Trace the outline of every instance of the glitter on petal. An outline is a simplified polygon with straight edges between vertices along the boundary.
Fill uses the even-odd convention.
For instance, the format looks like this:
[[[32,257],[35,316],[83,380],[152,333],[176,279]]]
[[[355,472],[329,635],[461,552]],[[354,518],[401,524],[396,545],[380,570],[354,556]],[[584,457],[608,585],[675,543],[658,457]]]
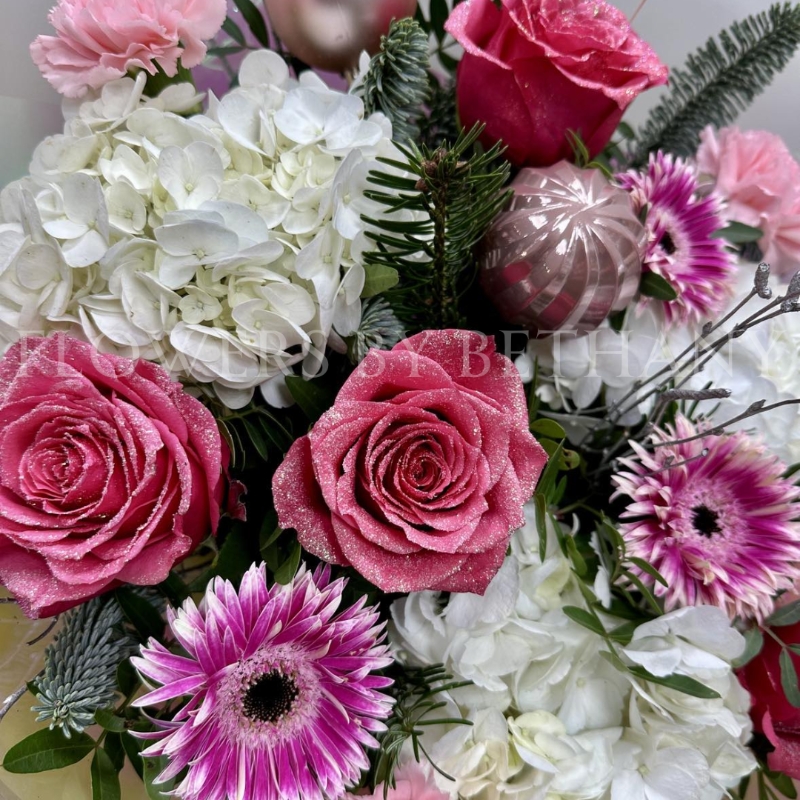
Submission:
[[[344,580],[331,581],[329,566],[309,573],[303,566],[290,584],[267,587],[265,566],[252,566],[244,576],[238,594],[230,582],[215,578],[198,608],[190,599],[177,611],[166,612],[171,629],[186,654],[175,655],[153,639],[132,662],[155,689],[135,702],[145,707],[188,695],[190,700],[170,720],[152,719],[159,730],[140,737],[157,740],[143,752],[144,756],[168,755],[169,763],[155,783],[167,781],[189,768],[174,793],[185,800],[336,800],[370,766],[363,748],[378,746],[373,734],[386,728],[380,720],[389,716],[392,700],[379,691],[391,684],[391,680],[371,673],[391,663],[377,610],[364,608],[364,600],[338,613]]]
[[[796,501],[800,496],[800,488],[781,477],[786,467],[756,440],[742,431],[725,435],[708,435],[678,444],[658,446],[652,454],[635,442],[630,443],[637,455],[620,461],[628,468],[612,478],[617,488],[612,499],[626,495],[631,501],[621,518],[629,521],[620,526],[628,555],[642,558],[658,570],[669,585],[655,584],[655,593],[665,598],[667,611],[680,606],[708,604],[723,608],[729,615],[762,620],[772,612],[775,593],[791,588],[800,575],[800,526]],[[688,419],[678,416],[675,427],[657,431],[653,436],[653,443],[688,439],[700,432]],[[648,575],[639,573],[644,580],[652,582]]]
[[[669,323],[704,322],[715,317],[723,310],[731,296],[736,261],[722,239],[712,238],[712,234],[726,226],[721,214],[722,199],[714,192],[702,193],[696,168],[679,158],[660,152],[651,155],[647,170],[643,173],[633,171],[617,175],[618,182],[629,191],[636,211],[647,209],[646,226],[648,234],[648,244],[643,264],[644,270],[654,273],[668,281],[678,294],[677,299],[663,303]]]

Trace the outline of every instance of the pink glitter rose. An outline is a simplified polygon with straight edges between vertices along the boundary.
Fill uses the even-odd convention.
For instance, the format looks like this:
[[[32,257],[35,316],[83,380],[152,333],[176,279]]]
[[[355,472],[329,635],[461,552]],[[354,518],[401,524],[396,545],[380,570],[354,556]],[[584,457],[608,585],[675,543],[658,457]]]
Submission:
[[[696,157],[700,171],[714,177],[717,191],[727,200],[726,218],[762,229],[764,233],[759,245],[774,272],[786,280],[800,268],[800,167],[780,137],[767,131],[754,130],[742,131],[735,127],[723,128],[716,132],[710,126],[701,133],[701,144]]]
[[[523,504],[530,498],[547,457],[529,431],[526,401],[519,374],[509,359],[495,352],[493,341],[479,334],[457,330],[426,331],[402,342],[389,352],[372,350],[342,387],[332,408],[321,417],[309,434],[295,441],[272,481],[280,526],[296,528],[302,546],[332,564],[351,565],[375,585],[388,592],[435,590],[483,593],[503,561],[510,533],[524,523]]]
[[[634,33],[623,13],[602,0],[503,0],[499,10],[492,0],[470,0],[455,7],[445,27],[466,49],[457,72],[457,104],[462,124],[469,129],[478,121],[487,124],[482,137],[487,145],[501,140],[507,146],[506,157],[516,166],[547,166],[574,155],[566,133],[578,131],[593,157],[607,144],[628,105],[645,89],[666,83],[668,71],[652,49]]]
[[[195,548],[200,540],[217,529],[227,456],[212,414],[155,364],[99,353],[90,345],[59,333],[49,338],[28,337],[13,345],[0,362],[0,582],[14,594],[29,617],[51,616],[125,582],[150,586],[166,579],[171,567]]]
[[[227,7],[226,0],[60,0],[50,12],[49,20],[57,32],[57,36],[40,36],[30,45],[31,56],[45,77],[57,91],[68,97],[81,97],[89,87],[96,89],[136,68],[142,68],[153,76],[159,67],[169,76],[175,76],[179,56],[184,67],[191,68],[200,64],[206,53],[205,41],[216,35],[225,19]]]

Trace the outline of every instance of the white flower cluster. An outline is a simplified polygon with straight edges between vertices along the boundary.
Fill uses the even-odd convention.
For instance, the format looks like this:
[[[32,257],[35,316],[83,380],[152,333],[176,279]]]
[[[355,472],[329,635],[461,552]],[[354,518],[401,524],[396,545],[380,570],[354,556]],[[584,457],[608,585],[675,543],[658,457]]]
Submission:
[[[380,155],[403,160],[391,141],[391,124],[382,114],[365,117],[361,99],[329,89],[313,72],[291,80],[285,62],[275,53],[263,51],[250,54],[241,65],[238,87],[219,100],[212,95],[207,113],[184,117],[200,100],[190,85],[170,87],[156,99],[143,98],[144,75],[108,83],[97,99],[74,105],[63,134],[46,139],[35,151],[30,177],[9,186],[0,197],[0,336],[8,343],[20,336],[67,329],[105,349],[160,361],[179,377],[213,385],[221,400],[233,408],[246,404],[259,386],[267,399],[279,402],[281,373],[300,360],[308,377],[319,371],[326,345],[341,346],[341,338],[357,330],[361,314],[360,296],[365,283],[364,254],[370,247],[360,215],[378,216],[383,208],[365,198],[366,175]]]
[[[484,800],[650,800],[669,797],[684,800],[719,800],[756,766],[746,745],[751,732],[748,713],[749,697],[732,672],[731,661],[743,652],[744,641],[721,610],[710,607],[684,608],[638,626],[629,645],[617,651],[629,666],[641,665],[657,676],[684,674],[719,692],[719,699],[702,700],[617,670],[602,654],[607,649],[604,639],[570,619],[562,609],[567,605],[585,607],[570,566],[558,548],[555,532],[550,526],[546,559],[540,562],[533,506],[528,504],[526,526],[514,535],[511,554],[483,597],[456,593],[443,608],[437,593],[415,593],[394,603],[392,641],[400,657],[417,664],[443,663],[456,678],[472,680],[471,686],[451,692],[453,704],[474,724],[426,729],[423,744],[435,764],[454,780],[435,774],[438,787],[454,796]]]

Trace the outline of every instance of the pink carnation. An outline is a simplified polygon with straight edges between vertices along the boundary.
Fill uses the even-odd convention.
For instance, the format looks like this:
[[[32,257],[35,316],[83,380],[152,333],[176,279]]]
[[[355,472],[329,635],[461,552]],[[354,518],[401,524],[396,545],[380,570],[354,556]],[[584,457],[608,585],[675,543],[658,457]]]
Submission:
[[[217,34],[226,16],[226,1],[222,0],[61,0],[50,12],[49,20],[57,32],[57,36],[39,36],[31,45],[31,56],[45,77],[57,91],[68,97],[80,97],[90,88],[96,89],[137,67],[155,75],[159,66],[168,76],[175,76],[179,56],[184,67],[191,68],[200,64],[207,52],[204,42]]]
[[[780,137],[767,131],[742,131],[735,127],[723,128],[716,132],[710,126],[701,133],[702,143],[696,155],[700,171],[716,178],[716,190],[728,201],[726,214],[729,219],[763,229],[764,235],[759,242],[765,259],[780,277],[789,278],[800,266],[800,167]]]

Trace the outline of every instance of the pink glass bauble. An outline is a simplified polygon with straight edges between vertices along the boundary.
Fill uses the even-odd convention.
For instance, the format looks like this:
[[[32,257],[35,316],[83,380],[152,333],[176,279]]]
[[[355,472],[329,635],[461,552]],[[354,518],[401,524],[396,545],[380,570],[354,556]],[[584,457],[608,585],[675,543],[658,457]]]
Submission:
[[[611,312],[625,308],[636,294],[641,276],[641,265],[646,239],[646,231],[633,212],[627,192],[611,184],[599,170],[580,169],[564,160],[550,167],[523,169],[512,183],[514,193],[508,209],[496,218],[483,241],[480,260],[482,287],[505,320],[525,327],[535,335],[543,336],[559,331],[584,334],[594,330]]]
[[[275,33],[290,53],[310,66],[320,69],[341,72],[355,69],[362,49],[374,55],[380,47],[380,36],[387,33],[392,20],[415,15],[416,0],[264,0],[271,25]]]

